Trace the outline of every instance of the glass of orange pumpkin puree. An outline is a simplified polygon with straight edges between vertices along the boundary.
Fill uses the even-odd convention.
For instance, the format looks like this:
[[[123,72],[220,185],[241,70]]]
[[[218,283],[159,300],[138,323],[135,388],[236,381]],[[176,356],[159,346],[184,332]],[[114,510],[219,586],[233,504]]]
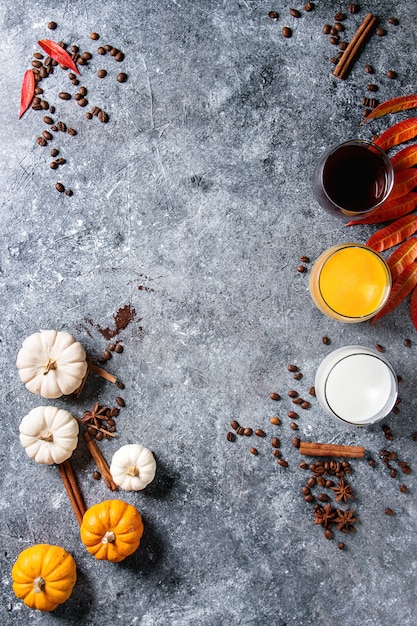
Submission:
[[[336,320],[349,323],[359,322],[369,320],[380,311],[385,304],[389,296],[391,288],[391,276],[390,271],[382,256],[376,252],[362,244],[352,243],[347,243],[334,246],[323,252],[314,263],[310,275],[309,286],[311,298],[318,309],[328,316]]]

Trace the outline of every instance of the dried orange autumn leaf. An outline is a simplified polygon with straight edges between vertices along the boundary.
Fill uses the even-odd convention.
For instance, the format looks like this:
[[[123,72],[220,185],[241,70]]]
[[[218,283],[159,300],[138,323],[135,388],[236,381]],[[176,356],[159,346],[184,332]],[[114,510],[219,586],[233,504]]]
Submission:
[[[379,230],[370,237],[366,243],[367,246],[378,252],[381,252],[394,246],[400,243],[409,237],[417,231],[417,216],[413,215],[406,215],[393,222],[387,226]]]
[[[374,143],[382,149],[386,151],[393,146],[398,145],[411,139],[417,135],[417,118],[410,118],[394,124],[390,127],[374,140]]]
[[[417,331],[417,288],[414,288],[411,295],[410,304],[410,315],[414,326]]]
[[[388,258],[386,261],[391,273],[392,281],[395,281],[405,268],[408,265],[417,259],[417,238],[414,237],[409,239],[401,244]]]
[[[49,56],[60,64],[70,69],[80,75],[80,73],[76,65],[70,55],[58,44],[51,40],[45,39],[38,41],[38,44]]]
[[[398,306],[411,292],[417,284],[417,263],[411,262],[403,271],[393,285],[390,295],[386,303],[379,313],[376,314],[371,323],[376,321],[390,312]]]
[[[391,158],[391,161],[395,172],[401,171],[411,167],[417,164],[417,145],[409,145],[400,151]]]
[[[417,205],[417,192],[411,192],[406,195],[391,201],[390,197],[374,212],[367,217],[360,219],[351,221],[346,223],[346,226],[350,226],[358,224],[371,224],[395,220],[412,212]]]
[[[27,70],[24,75],[22,83],[21,94],[20,99],[20,103],[19,120],[30,105],[32,101],[34,95],[35,85],[35,81],[34,74],[32,70]]]
[[[417,185],[417,169],[413,168],[409,168],[396,173],[394,179],[394,185],[389,197],[390,200],[394,200],[403,196],[412,191]]]
[[[405,110],[417,107],[417,94],[413,94],[408,96],[402,96],[390,99],[380,104],[368,114],[365,118],[361,123],[362,124],[371,119],[378,118],[390,113],[394,113]]]

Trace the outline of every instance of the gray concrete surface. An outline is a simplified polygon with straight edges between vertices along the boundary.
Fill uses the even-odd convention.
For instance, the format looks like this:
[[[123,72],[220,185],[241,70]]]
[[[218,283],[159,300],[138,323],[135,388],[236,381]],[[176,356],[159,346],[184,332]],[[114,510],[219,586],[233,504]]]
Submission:
[[[323,316],[308,299],[308,274],[297,273],[300,254],[314,259],[325,248],[341,241],[366,241],[374,226],[349,228],[320,210],[311,193],[311,173],[320,153],[330,144],[356,135],[365,139],[413,113],[401,113],[361,127],[362,98],[370,81],[379,85],[378,100],[415,92],[417,9],[413,2],[370,0],[345,21],[348,40],[368,10],[376,13],[388,36],[371,38],[346,81],[334,79],[329,59],[336,52],[321,30],[346,3],[317,1],[315,10],[293,19],[285,2],[217,1],[66,2],[22,0],[0,6],[1,90],[1,354],[2,390],[0,462],[1,492],[1,623],[169,626],[265,625],[284,626],[370,626],[415,624],[417,503],[414,431],[416,426],[416,341],[407,303],[375,325],[342,325]],[[106,367],[125,382],[125,406],[117,420],[117,439],[99,444],[106,459],[122,444],[140,442],[153,450],[159,464],[155,481],[145,492],[113,494],[92,476],[95,466],[82,441],[71,459],[87,505],[118,496],[137,506],[144,516],[145,534],[137,553],[119,565],[97,562],[86,552],[56,467],[40,467],[28,459],[18,440],[20,418],[43,401],[24,390],[14,363],[23,338],[45,327],[72,332],[94,358],[101,355],[111,334],[126,347]],[[306,398],[320,360],[332,349],[352,343],[385,346],[385,354],[402,377],[400,413],[385,419],[396,438],[387,442],[380,426],[349,430],[330,420],[311,397],[312,408],[300,412],[298,436],[306,439],[366,446],[367,459],[353,461],[350,482],[355,492],[356,532],[326,540],[300,490],[310,472],[302,471],[287,413],[293,406],[286,394],[293,386]],[[29,111],[18,121],[21,79],[41,38],[59,39],[93,53],[92,62],[80,69],[90,105],[84,109],[56,97],[60,90],[76,91],[62,70],[42,82],[46,99],[57,107],[54,116],[78,130],[76,138],[56,132],[48,148],[35,144],[44,127],[42,112]],[[21,549],[39,541],[63,545],[76,559],[79,579],[70,600],[50,615],[30,611],[12,593],[10,570]],[[114,387],[91,376],[81,398],[49,401],[81,415],[96,402],[114,404]],[[413,471],[393,480],[377,454],[382,447],[397,451]],[[268,437],[226,441],[230,419],[265,430]],[[125,52],[123,63],[96,54],[97,46],[107,42]],[[279,467],[271,452],[270,437],[277,433],[288,468]],[[106,125],[84,117],[93,104],[104,108],[111,117]],[[51,145],[68,161],[55,172],[49,166]],[[129,323],[122,330],[114,317],[125,307],[130,307]],[[297,362],[304,377],[295,382],[286,365]],[[71,198],[54,190],[57,180],[75,192]],[[290,40],[280,36],[285,24],[294,30]],[[281,415],[283,425],[272,428],[269,417]],[[120,70],[129,74],[124,85],[114,79]],[[362,69],[367,62],[376,68],[372,78]],[[278,390],[283,400],[273,403],[268,396]],[[385,78],[389,68],[398,72],[396,81]],[[401,21],[397,27],[386,24],[392,14]],[[101,67],[109,71],[105,80],[95,76]],[[279,12],[278,22],[267,17],[270,9]],[[56,31],[46,29],[50,19],[59,23]],[[96,43],[88,38],[93,30],[101,35]],[[260,452],[255,458],[248,451],[254,444]],[[409,486],[407,495],[399,492],[401,482]],[[346,550],[338,550],[337,541],[345,540]]]

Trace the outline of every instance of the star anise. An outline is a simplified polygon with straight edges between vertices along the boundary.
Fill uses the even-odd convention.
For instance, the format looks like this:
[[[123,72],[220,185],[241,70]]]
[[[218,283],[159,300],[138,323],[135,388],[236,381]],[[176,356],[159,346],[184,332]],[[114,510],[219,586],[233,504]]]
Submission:
[[[101,406],[97,401],[91,411],[85,411],[81,421],[84,423],[93,422],[97,426],[99,421],[103,419],[107,410],[107,406]]]
[[[337,509],[337,514],[335,520],[336,528],[344,533],[352,532],[355,531],[354,524],[358,519],[355,515],[355,511],[351,509],[343,510]]]
[[[340,478],[338,485],[330,488],[335,492],[335,500],[338,501],[342,500],[346,503],[348,499],[354,497],[352,489],[350,485],[346,482],[345,482],[344,478]]]
[[[315,514],[314,525],[319,524],[323,526],[324,528],[328,528],[333,522],[336,516],[336,510],[332,506],[330,502],[324,506],[318,506],[315,510]]]

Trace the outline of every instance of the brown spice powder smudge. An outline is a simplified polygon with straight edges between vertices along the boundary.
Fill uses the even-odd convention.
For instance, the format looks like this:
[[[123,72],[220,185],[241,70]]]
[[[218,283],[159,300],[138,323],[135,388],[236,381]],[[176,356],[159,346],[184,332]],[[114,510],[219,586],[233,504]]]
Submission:
[[[120,308],[113,317],[115,322],[115,327],[116,328],[112,329],[108,327],[103,329],[99,327],[97,327],[100,333],[108,340],[109,340],[115,337],[131,323],[135,319],[136,315],[136,310],[132,305],[128,304]]]

